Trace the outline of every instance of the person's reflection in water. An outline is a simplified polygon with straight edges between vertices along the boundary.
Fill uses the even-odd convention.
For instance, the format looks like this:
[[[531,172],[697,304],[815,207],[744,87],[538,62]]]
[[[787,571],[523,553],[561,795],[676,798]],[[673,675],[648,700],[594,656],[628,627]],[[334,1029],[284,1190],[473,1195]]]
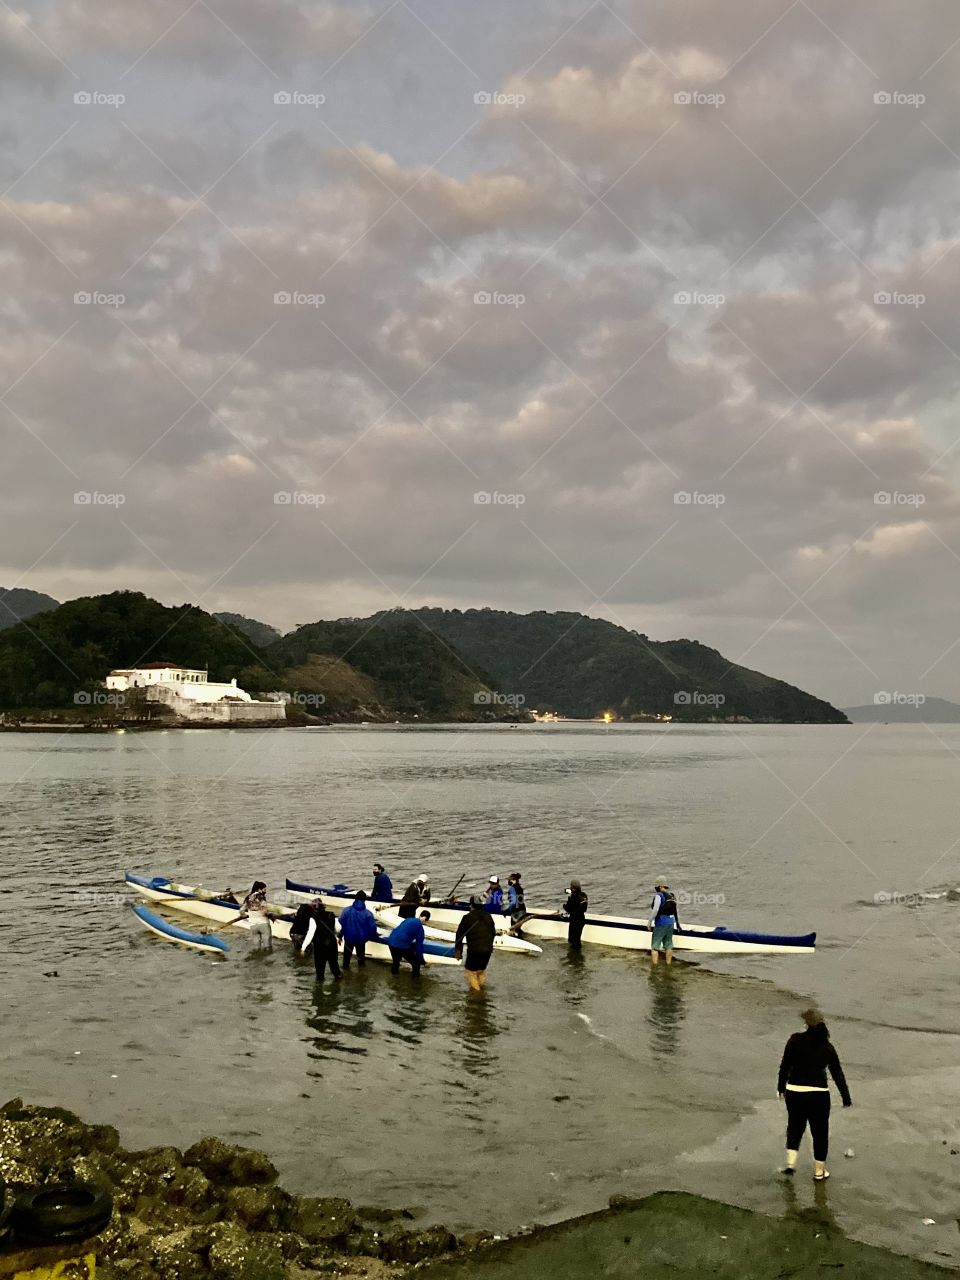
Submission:
[[[582,950],[570,948],[564,953],[560,962],[560,987],[563,998],[572,1005],[579,1006],[588,994],[592,994],[593,984],[585,981],[589,968],[585,954]]]
[[[492,1001],[489,997],[483,1001],[474,999],[465,1001],[455,1032],[457,1045],[462,1053],[462,1064],[464,1072],[477,1079],[485,1079],[494,1073],[497,1061],[494,1040],[500,1033],[500,1028],[491,1008]]]
[[[686,1014],[682,988],[683,974],[674,966],[658,966],[649,970],[648,978],[651,994],[651,1002],[646,1018],[652,1029],[652,1054],[658,1058],[672,1057],[678,1050],[679,1031]]]
[[[416,1049],[420,1046],[431,1024],[431,1014],[436,1010],[437,990],[431,990],[431,979],[413,980],[409,974],[403,974],[403,980],[387,986],[383,993],[386,1003],[385,1016],[387,1025],[383,1032],[386,1038],[399,1041]]]
[[[806,1207],[800,1205],[795,1180],[787,1178],[779,1183],[783,1198],[784,1208],[784,1216],[821,1227],[828,1231],[840,1231],[840,1228],[829,1206],[827,1182],[814,1183],[814,1204]]]

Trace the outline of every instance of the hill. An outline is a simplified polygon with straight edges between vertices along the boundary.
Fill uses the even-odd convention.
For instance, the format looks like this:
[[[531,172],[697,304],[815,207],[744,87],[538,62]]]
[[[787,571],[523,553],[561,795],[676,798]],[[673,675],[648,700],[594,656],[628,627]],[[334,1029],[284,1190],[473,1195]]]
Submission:
[[[22,588],[14,588],[10,589],[0,588],[0,630],[13,626],[19,621],[30,617],[38,613],[57,608],[59,602],[45,594]]]
[[[187,604],[168,608],[138,592],[124,591],[77,599],[0,631],[0,710],[76,708],[79,694],[99,692],[109,670],[160,660],[209,671],[211,681],[236,679],[251,694],[279,691],[289,692],[288,719],[347,720],[466,720],[517,718],[512,708],[493,707],[489,676],[483,684],[459,656],[416,623],[382,628],[350,623],[323,622],[304,627],[261,648],[239,627]],[[83,705],[97,707],[96,701],[87,697]]]
[[[937,697],[925,697],[923,702],[917,703],[917,695],[902,695],[911,701],[901,701],[899,694],[889,694],[890,701],[843,709],[844,713],[852,723],[960,723],[960,705]]]
[[[301,693],[323,695],[326,714],[340,717],[355,712],[371,719],[417,718],[427,720],[469,720],[517,718],[512,707],[494,707],[491,693],[493,678],[473,668],[452,649],[416,622],[399,622],[389,627],[348,621],[321,621],[299,627],[263,651],[271,670],[282,670]]]
[[[29,627],[21,622],[0,632],[0,707],[63,707],[72,705],[78,692],[96,690],[112,668],[162,660],[209,670],[211,680],[229,680],[251,661],[251,644],[231,628],[189,604],[166,607],[138,592],[121,591],[105,595],[79,598],[31,617]]]
[[[609,711],[621,720],[660,714],[691,721],[743,718],[751,721],[845,723],[845,716],[831,705],[784,682],[729,662],[718,652],[688,638],[662,643],[603,620],[575,613],[536,612],[523,615],[490,609],[464,611],[427,608],[410,611],[388,611],[365,621],[389,629],[414,623],[453,647],[481,672],[489,672],[499,691],[525,700],[523,705],[576,718],[592,718]]]
[[[280,639],[281,633],[278,629],[270,625],[240,614],[225,612],[217,612],[212,616],[243,634],[257,646],[264,647]]]

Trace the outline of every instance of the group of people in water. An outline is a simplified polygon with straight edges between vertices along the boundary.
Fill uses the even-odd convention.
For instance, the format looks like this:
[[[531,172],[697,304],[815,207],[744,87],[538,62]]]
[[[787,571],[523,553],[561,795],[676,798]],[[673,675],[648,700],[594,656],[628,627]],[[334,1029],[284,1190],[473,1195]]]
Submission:
[[[801,1140],[809,1125],[813,1148],[815,1181],[822,1184],[830,1175],[826,1168],[831,1100],[828,1077],[832,1077],[846,1109],[853,1105],[842,1067],[821,1013],[812,1007],[801,1014],[807,1028],[789,1037],[779,1067],[777,1091],[787,1110],[786,1157],[781,1173],[786,1179],[795,1176]],[[290,939],[298,955],[312,948],[317,981],[323,981],[328,967],[338,982],[355,956],[358,967],[365,967],[367,942],[380,941],[377,919],[366,902],[394,903],[393,884],[382,864],[374,863],[371,894],[359,891],[337,919],[319,897],[298,907],[290,928]],[[483,894],[473,894],[455,933],[455,956],[462,959],[470,991],[482,993],[497,934],[496,917],[509,916],[511,933],[519,935],[527,910],[520,872],[508,876],[506,896],[497,875],[491,876]],[[428,876],[421,874],[408,885],[397,906],[400,923],[383,939],[391,952],[391,972],[398,976],[401,964],[408,963],[416,979],[426,963],[424,948],[432,895]],[[664,879],[655,882],[649,920],[652,964],[672,963],[674,932],[680,926],[677,897]],[[241,906],[258,947],[272,947],[271,921],[277,918],[267,903],[265,882],[256,880]],[[568,945],[579,951],[589,900],[579,880],[571,879],[561,914],[568,918]],[[338,928],[343,941],[342,971],[339,958]],[[452,892],[445,901],[455,902]]]

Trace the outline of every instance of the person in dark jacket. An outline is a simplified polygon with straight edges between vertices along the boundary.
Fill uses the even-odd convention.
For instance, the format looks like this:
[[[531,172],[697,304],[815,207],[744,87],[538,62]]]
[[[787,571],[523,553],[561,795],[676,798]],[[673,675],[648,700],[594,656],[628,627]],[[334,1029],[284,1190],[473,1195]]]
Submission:
[[[373,914],[366,906],[366,894],[362,890],[356,894],[355,901],[340,914],[339,921],[344,943],[343,952],[343,971],[349,970],[352,953],[356,951],[358,967],[365,967],[365,946],[368,941],[376,941],[378,937],[377,921]]]
[[[507,900],[507,911],[511,918],[511,933],[519,934],[522,923],[527,915],[525,900],[525,892],[521,882],[521,872],[512,872],[508,879]]]
[[[411,966],[414,977],[419,977],[421,967],[426,965],[424,950],[425,932],[424,925],[430,920],[430,912],[421,910],[419,918],[406,918],[388,935],[387,940],[392,960],[391,972],[395,975],[399,974],[401,961],[407,961]]]
[[[316,898],[311,904],[304,903],[299,906],[290,927],[290,940],[296,954],[303,955],[310,944],[308,940],[308,934],[311,941],[316,929],[316,922],[314,916],[315,909],[320,900]]]
[[[576,950],[581,950],[581,937],[585,923],[585,917],[588,906],[588,895],[582,890],[581,882],[577,879],[571,879],[569,889],[569,894],[562,911],[569,917],[568,940],[570,947]]]
[[[428,904],[431,896],[428,877],[421,875],[409,885],[402,898],[399,907],[399,914],[405,919],[413,918],[417,912],[417,908]]]
[[[485,988],[486,970],[492,955],[496,933],[496,925],[489,910],[477,896],[470,898],[470,910],[462,919],[457,929],[455,941],[455,955],[458,960],[462,958],[464,943],[467,949],[465,971],[470,990],[479,993]]]
[[[374,863],[373,868],[374,881],[370,895],[372,900],[382,902],[393,902],[393,888],[391,880],[380,863]]]
[[[810,1008],[801,1015],[808,1029],[791,1035],[786,1044],[778,1075],[778,1094],[787,1106],[786,1164],[782,1172],[787,1176],[792,1176],[796,1168],[800,1143],[806,1128],[810,1126],[815,1166],[814,1181],[821,1182],[830,1176],[826,1168],[828,1149],[830,1107],[831,1101],[827,1075],[832,1076],[845,1108],[853,1105],[838,1055],[830,1040],[828,1029],[819,1011]]]
[[[312,937],[316,980],[321,983],[324,979],[328,963],[334,978],[338,982],[342,977],[338,957],[338,946],[336,928],[336,920],[332,913],[328,911],[322,901],[317,899],[313,908],[313,919],[316,927]]]

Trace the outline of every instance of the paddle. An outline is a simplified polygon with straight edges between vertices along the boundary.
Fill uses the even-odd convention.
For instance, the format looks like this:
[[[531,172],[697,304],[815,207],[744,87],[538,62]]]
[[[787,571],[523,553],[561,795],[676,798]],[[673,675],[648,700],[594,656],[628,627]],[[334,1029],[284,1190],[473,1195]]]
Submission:
[[[463,873],[448,894],[445,900],[446,902],[450,903],[455,901],[455,897],[456,891],[465,879],[467,873]]]

